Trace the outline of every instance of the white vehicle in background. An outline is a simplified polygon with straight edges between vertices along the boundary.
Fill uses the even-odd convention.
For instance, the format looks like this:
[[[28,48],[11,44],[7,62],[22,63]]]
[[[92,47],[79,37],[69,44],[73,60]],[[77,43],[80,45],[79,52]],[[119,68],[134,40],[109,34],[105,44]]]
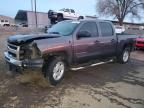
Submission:
[[[54,24],[57,20],[57,22],[67,19],[75,20],[80,19],[84,19],[84,16],[80,15],[77,13],[76,13],[74,9],[67,9],[63,8],[65,9],[60,9],[60,10],[56,12],[52,10],[49,10],[48,15],[48,16],[51,21],[52,24],[54,21]]]
[[[115,29],[116,33],[120,34],[124,32],[125,31],[125,27],[123,26],[115,26]]]
[[[77,12],[76,14],[75,10],[71,9],[59,9],[61,10],[57,11],[57,13],[62,14],[64,19],[70,19],[74,20],[79,19],[83,19],[83,16],[80,16]]]
[[[10,22],[7,20],[0,20],[0,26],[10,26]]]

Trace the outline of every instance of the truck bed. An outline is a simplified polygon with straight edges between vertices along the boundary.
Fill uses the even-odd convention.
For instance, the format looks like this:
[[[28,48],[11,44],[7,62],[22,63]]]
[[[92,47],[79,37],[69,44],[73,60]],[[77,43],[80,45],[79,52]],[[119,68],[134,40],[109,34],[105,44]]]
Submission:
[[[116,34],[119,40],[119,41],[129,39],[135,39],[139,36],[136,35],[130,34]]]

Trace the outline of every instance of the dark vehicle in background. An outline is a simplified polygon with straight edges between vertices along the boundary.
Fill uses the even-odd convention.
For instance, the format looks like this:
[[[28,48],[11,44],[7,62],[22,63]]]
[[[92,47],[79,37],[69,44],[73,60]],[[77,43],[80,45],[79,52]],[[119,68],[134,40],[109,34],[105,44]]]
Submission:
[[[98,63],[101,61],[107,61],[112,59],[116,59],[118,62],[123,64],[128,62],[129,61],[130,53],[133,49],[134,47],[134,43],[136,36],[134,35],[124,35],[126,34],[121,35],[117,35],[114,28],[112,23],[108,21],[96,20],[69,20],[65,21],[62,21],[51,27],[53,28],[48,29],[47,34],[35,35],[17,35],[9,37],[7,41],[7,51],[4,53],[6,62],[9,64],[10,70],[20,67],[23,68],[27,68],[38,67],[42,68],[42,71],[45,77],[49,80],[52,85],[57,85],[63,78],[68,69],[84,66],[85,63],[90,62],[94,62]]]
[[[136,48],[139,49],[144,49],[144,35],[142,36],[138,36],[140,37],[136,38]]]
[[[26,23],[22,23],[18,25],[21,27],[28,27],[28,24]]]

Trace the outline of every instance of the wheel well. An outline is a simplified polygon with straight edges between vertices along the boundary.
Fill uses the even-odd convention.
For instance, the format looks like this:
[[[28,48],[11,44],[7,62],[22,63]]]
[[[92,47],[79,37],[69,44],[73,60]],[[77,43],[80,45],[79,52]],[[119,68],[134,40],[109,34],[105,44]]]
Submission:
[[[79,16],[78,19],[78,20],[83,19],[85,18],[83,16]]]
[[[84,16],[78,16],[82,19],[84,19]]]
[[[68,56],[69,55],[65,52],[57,52],[55,53],[51,53],[47,55],[44,56],[43,59],[44,57],[44,62],[47,63],[49,63],[47,62],[53,60],[51,59],[59,58],[59,57],[63,60],[64,60],[67,65],[69,65]]]
[[[61,16],[63,17],[63,14],[62,13],[58,13],[57,17],[58,15],[58,17]]]
[[[131,52],[133,48],[133,44],[131,43],[126,43],[128,44],[124,44],[123,49],[126,49],[124,48],[129,47]]]

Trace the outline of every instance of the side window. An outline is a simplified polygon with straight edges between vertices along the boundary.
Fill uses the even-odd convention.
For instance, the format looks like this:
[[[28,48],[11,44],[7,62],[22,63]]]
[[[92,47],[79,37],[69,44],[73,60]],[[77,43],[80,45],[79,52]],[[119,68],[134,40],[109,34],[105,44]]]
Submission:
[[[80,29],[80,33],[82,31],[88,31],[91,35],[93,37],[98,37],[99,35],[98,34],[98,30],[97,26],[95,22],[89,22],[85,23]]]
[[[65,9],[65,12],[69,12],[69,9]]]
[[[106,36],[104,37],[108,36],[112,36],[114,33],[112,32],[114,32],[112,27],[110,23],[105,22],[101,22],[99,23],[102,35],[102,36]]]
[[[72,9],[71,8],[71,13],[75,13],[76,12]]]

